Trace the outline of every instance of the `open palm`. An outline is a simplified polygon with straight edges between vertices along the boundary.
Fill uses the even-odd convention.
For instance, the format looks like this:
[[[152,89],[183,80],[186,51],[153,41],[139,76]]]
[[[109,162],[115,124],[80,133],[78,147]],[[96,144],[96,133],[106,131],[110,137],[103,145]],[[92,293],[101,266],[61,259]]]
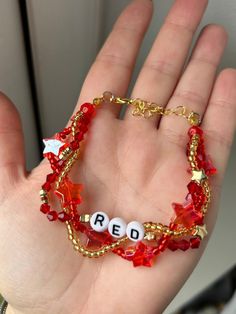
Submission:
[[[45,160],[29,174],[25,172],[22,133],[19,119],[13,104],[2,94],[0,100],[1,187],[0,192],[0,262],[0,285],[2,293],[9,303],[8,313],[61,313],[65,314],[86,313],[161,313],[181,287],[196,265],[203,251],[205,241],[200,249],[184,252],[166,252],[158,258],[152,269],[143,267],[133,268],[131,264],[110,253],[98,259],[88,259],[76,254],[67,238],[65,224],[49,223],[38,210],[40,203],[38,193],[46,175],[51,169]],[[188,125],[186,120],[176,117],[155,117],[147,119],[133,117],[128,109],[123,120],[118,119],[120,109],[119,105],[104,104],[100,109],[89,130],[86,146],[81,162],[76,166],[77,180],[85,185],[82,207],[90,212],[101,210],[107,212],[110,217],[121,217],[126,220],[151,221],[168,223],[173,215],[171,205],[173,201],[182,202],[189,178],[186,172],[187,165],[185,153]],[[236,100],[236,71],[232,69],[223,70],[215,80],[216,70],[226,43],[226,35],[221,26],[209,25],[201,33],[185,71],[183,68],[193,36],[207,4],[207,0],[176,0],[168,15],[164,24],[157,37],[134,86],[132,96],[141,98],[171,107],[184,104],[203,116],[202,127],[206,135],[206,149],[211,154],[219,174],[212,180],[213,198],[207,219],[208,231],[212,230],[217,212],[220,188],[226,165],[235,128]],[[126,96],[136,56],[151,17],[152,3],[146,0],[135,0],[123,12],[92,67],[83,86],[77,107],[85,101],[90,101],[107,89],[117,95]]]

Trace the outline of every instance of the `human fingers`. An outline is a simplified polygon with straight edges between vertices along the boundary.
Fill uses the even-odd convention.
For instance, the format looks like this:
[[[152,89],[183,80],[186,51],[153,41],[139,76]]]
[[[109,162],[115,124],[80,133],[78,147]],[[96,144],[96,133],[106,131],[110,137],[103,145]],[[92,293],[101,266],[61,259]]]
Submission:
[[[7,190],[9,187],[7,183],[10,182],[16,181],[25,174],[25,163],[24,144],[22,127],[19,114],[16,108],[10,100],[2,93],[0,93],[0,157],[0,179],[1,195],[6,195]]]
[[[203,120],[202,127],[206,135],[207,144],[206,145],[213,162],[218,170],[218,178],[221,183],[227,163],[231,147],[235,132],[236,124],[236,69],[224,69],[219,75],[214,86],[205,115]]]
[[[193,36],[206,8],[207,4],[207,0],[194,0],[190,1],[186,0],[176,0],[169,12],[164,23],[142,68],[135,85],[132,94],[132,96],[160,104],[165,106],[167,103],[176,85],[187,57]],[[145,123],[139,119],[133,119],[130,113],[131,108],[127,110],[125,118],[132,126],[132,128],[144,128],[147,126],[156,127],[159,120],[159,116],[146,120]]]
[[[205,112],[215,79],[216,71],[219,64],[227,42],[227,35],[224,29],[218,25],[210,25],[205,27],[198,39],[195,48],[188,64],[166,108],[169,109],[182,104],[188,108],[186,109],[199,113],[202,117]],[[184,119],[176,118],[176,116],[168,116],[170,117],[161,119],[159,131],[170,140],[180,144],[181,145],[185,145],[185,141],[182,140],[186,135],[189,126]]]
[[[77,110],[80,104],[99,96],[106,90],[113,92],[115,95],[124,96],[127,91],[139,49],[148,26],[151,19],[152,11],[152,2],[148,0],[133,0],[122,13],[116,22],[110,34],[91,68],[83,85],[76,109]],[[120,105],[103,104],[99,111],[97,120],[101,117],[118,117],[120,109]]]

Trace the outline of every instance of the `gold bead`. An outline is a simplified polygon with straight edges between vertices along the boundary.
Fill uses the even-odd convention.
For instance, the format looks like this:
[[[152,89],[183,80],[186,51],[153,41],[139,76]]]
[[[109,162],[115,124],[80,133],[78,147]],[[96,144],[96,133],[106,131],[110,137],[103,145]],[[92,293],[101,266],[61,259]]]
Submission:
[[[145,235],[144,239],[148,240],[149,241],[157,239],[156,238],[156,237],[155,233],[151,232],[147,232]]]
[[[80,222],[86,223],[90,221],[90,215],[88,214],[84,214],[80,216]]]
[[[193,236],[198,236],[202,239],[200,240],[204,239],[204,237],[208,234],[205,223],[204,225],[200,226],[200,225],[195,226],[195,227],[192,233]]]
[[[198,134],[194,134],[192,138],[194,140],[198,142],[198,141],[200,137]]]
[[[73,238],[72,243],[75,245],[77,245],[77,243],[76,239]]]
[[[43,190],[42,188],[39,193],[41,197],[42,196],[47,196],[47,191]]]
[[[97,258],[95,257],[99,257],[99,252],[97,251],[92,252],[94,253],[94,257]]]
[[[112,103],[114,99],[114,95],[110,92],[108,91],[106,91],[104,92],[102,97],[104,102],[108,102]]]
[[[199,114],[195,112],[191,112],[188,117],[188,121],[189,121],[191,125],[195,126],[199,125],[201,121],[200,116]]]
[[[72,240],[74,239],[72,234],[68,234],[70,235],[68,236],[69,240],[73,241]]]
[[[110,246],[108,245],[107,244],[104,248],[105,251],[109,251],[110,250]]]
[[[96,98],[93,100],[93,104],[97,106],[98,104],[99,106],[102,100],[101,98]]]
[[[48,198],[42,197],[41,198],[41,202],[45,204],[46,203],[47,205],[48,201]]]
[[[85,250],[81,245],[79,248],[79,250],[82,254]]]

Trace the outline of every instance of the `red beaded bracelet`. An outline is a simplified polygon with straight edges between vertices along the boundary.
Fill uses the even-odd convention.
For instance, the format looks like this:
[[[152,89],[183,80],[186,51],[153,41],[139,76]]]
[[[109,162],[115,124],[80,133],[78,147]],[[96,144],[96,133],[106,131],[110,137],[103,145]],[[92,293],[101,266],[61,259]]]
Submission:
[[[211,194],[209,184],[208,177],[216,173],[216,169],[205,152],[203,133],[199,126],[201,117],[196,113],[188,110],[182,106],[171,109],[166,109],[162,106],[139,99],[133,99],[116,97],[109,92],[105,92],[102,97],[93,99],[93,103],[84,103],[79,110],[71,119],[71,125],[55,135],[52,139],[44,139],[45,148],[43,154],[49,161],[53,172],[48,174],[40,192],[41,203],[40,211],[45,214],[49,221],[54,221],[58,220],[66,224],[69,238],[73,245],[74,249],[84,256],[93,257],[99,257],[110,251],[133,263],[134,266],[151,266],[153,259],[167,248],[173,251],[179,249],[184,251],[190,248],[194,249],[199,247],[201,241],[207,233],[204,218],[210,203]],[[156,114],[163,115],[169,115],[173,114],[186,118],[191,126],[188,132],[189,140],[187,144],[186,154],[190,165],[188,172],[192,174],[191,182],[187,185],[188,192],[184,204],[172,203],[175,215],[168,226],[160,223],[131,221],[127,224],[121,217],[114,217],[111,221],[107,214],[103,212],[80,214],[79,207],[82,201],[81,195],[82,185],[73,183],[69,177],[70,171],[80,154],[80,148],[91,121],[95,114],[96,108],[104,102],[127,104],[134,107],[133,115],[148,118]],[[51,197],[56,197],[60,200],[61,210],[51,209]],[[87,243],[81,244],[80,233],[86,235]],[[125,246],[128,241],[136,243],[135,245]]]

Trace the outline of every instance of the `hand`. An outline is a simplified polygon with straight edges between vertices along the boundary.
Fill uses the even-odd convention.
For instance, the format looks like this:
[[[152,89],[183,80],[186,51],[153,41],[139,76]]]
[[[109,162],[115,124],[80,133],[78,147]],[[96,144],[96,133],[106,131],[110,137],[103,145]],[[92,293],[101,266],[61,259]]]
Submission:
[[[23,149],[23,138],[19,116],[8,98],[1,94],[0,103],[0,149],[1,153],[0,200],[0,285],[2,294],[9,302],[7,313],[53,314],[98,313],[161,313],[179,290],[193,270],[203,252],[206,240],[202,242],[201,249],[175,252],[165,251],[151,269],[143,267],[133,268],[132,264],[112,254],[95,260],[82,257],[74,252],[67,238],[64,224],[50,223],[38,210],[40,203],[38,193],[50,168],[45,160],[30,173],[26,173]],[[110,217],[122,217],[127,221],[136,220],[168,223],[173,214],[170,204],[174,201],[182,202],[188,180],[185,150],[188,124],[185,120],[175,116],[146,119],[133,117],[128,109],[123,120],[117,119],[121,108],[117,105],[104,105],[92,122],[83,160],[78,167],[79,181],[85,185],[83,208],[106,211]],[[167,17],[141,70],[131,95],[170,107],[184,104],[203,116],[202,126],[206,137],[206,148],[218,169],[218,174],[211,181],[213,189],[212,203],[207,216],[207,228],[211,232],[215,223],[219,201],[219,194],[235,129],[236,105],[236,70],[226,69],[216,77],[216,70],[226,43],[226,33],[221,26],[209,25],[202,30],[187,66],[183,69],[194,33],[201,19],[207,4],[206,0],[176,0]],[[131,3],[120,16],[115,26],[91,68],[83,86],[76,110],[82,102],[89,101],[107,89],[120,96],[126,95],[138,50],[152,15],[152,2],[147,0],[136,0]]]

